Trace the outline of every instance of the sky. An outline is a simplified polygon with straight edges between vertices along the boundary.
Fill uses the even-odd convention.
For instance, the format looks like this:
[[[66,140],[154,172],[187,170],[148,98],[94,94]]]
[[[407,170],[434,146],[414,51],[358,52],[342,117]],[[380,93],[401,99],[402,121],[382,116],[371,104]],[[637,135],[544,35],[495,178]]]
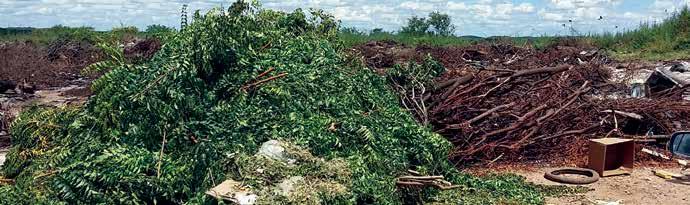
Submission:
[[[412,16],[425,16],[434,11],[450,14],[456,29],[456,35],[495,36],[523,36],[568,35],[574,32],[581,34],[609,32],[618,32],[636,28],[642,22],[654,23],[659,22],[681,8],[690,4],[690,0],[505,0],[321,0],[261,0],[262,7],[290,12],[297,8],[318,8],[329,12],[341,20],[344,26],[367,30],[379,28],[389,31],[395,31],[405,24],[407,19]],[[89,26],[101,30],[107,30],[113,27],[133,25],[142,28],[152,24],[158,24],[179,27],[181,9],[183,4],[188,4],[190,13],[195,10],[206,11],[214,7],[230,5],[234,0],[0,0],[0,27],[49,27],[59,24],[67,26]]]

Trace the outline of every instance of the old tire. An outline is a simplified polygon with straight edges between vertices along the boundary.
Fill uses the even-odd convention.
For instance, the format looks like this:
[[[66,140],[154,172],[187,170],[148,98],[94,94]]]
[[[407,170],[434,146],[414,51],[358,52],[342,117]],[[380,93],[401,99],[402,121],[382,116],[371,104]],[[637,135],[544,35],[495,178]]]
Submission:
[[[549,180],[561,183],[572,184],[590,184],[595,182],[599,180],[600,176],[596,171],[590,169],[578,168],[561,168],[563,169],[558,169],[546,172],[544,177]],[[562,174],[573,174],[585,176],[584,178],[580,177],[569,177]]]

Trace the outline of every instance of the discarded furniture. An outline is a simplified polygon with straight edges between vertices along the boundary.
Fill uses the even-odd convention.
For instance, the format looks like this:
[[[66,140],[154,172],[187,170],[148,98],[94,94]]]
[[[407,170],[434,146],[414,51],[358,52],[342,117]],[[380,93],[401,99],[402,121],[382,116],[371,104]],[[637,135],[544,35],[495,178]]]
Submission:
[[[594,170],[602,177],[614,176],[618,175],[631,174],[633,169],[635,150],[635,143],[633,139],[610,138],[604,138],[600,139],[591,139],[589,145],[589,168]]]

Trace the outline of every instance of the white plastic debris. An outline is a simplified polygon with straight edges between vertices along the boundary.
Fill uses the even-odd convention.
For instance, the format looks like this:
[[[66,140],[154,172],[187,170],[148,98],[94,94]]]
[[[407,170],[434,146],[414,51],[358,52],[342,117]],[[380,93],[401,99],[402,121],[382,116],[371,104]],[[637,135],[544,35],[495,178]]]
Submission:
[[[242,205],[251,205],[255,204],[258,197],[257,195],[252,193],[248,190],[242,187],[240,183],[236,181],[232,180],[227,180],[206,192],[206,194],[215,198],[236,203]]]
[[[236,199],[238,204],[243,205],[251,205],[255,204],[258,196],[254,194],[250,194],[245,192],[240,192],[242,193],[236,193],[235,196]]]
[[[0,167],[2,167],[2,166],[6,160],[6,153],[1,151],[0,152]]]
[[[285,155],[285,149],[278,140],[271,140],[262,144],[257,154],[265,156],[272,159],[283,161],[288,161],[287,157]]]
[[[607,201],[597,200],[596,203],[598,205],[622,205],[623,200],[611,201]]]

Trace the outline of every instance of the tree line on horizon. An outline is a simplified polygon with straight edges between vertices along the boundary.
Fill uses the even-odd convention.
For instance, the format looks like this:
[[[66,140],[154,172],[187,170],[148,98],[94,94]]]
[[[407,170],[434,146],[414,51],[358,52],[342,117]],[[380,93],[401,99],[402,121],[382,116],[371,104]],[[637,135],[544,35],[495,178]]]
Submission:
[[[427,17],[413,16],[407,19],[407,23],[396,33],[401,34],[419,36],[429,35],[430,36],[454,36],[456,29],[455,25],[453,25],[451,17],[447,14],[436,11],[429,13]],[[361,35],[392,34],[395,32],[384,31],[384,28],[374,28],[368,32],[352,27],[343,27],[340,32]]]

